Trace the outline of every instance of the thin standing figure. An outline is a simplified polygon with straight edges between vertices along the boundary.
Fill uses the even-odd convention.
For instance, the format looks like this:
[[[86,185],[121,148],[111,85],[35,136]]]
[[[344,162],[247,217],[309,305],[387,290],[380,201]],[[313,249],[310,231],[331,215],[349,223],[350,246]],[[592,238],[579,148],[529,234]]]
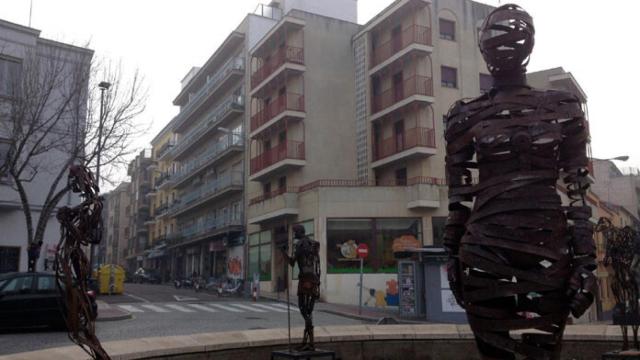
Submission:
[[[298,288],[297,292],[299,310],[305,321],[305,326],[302,344],[296,349],[299,351],[311,351],[315,350],[314,339],[314,331],[312,318],[312,314],[315,303],[319,298],[320,274],[319,242],[313,240],[306,236],[304,227],[298,224],[293,226],[294,237],[297,241],[294,246],[293,256],[288,256],[286,246],[281,249],[285,260],[293,267],[297,261],[299,271]]]
[[[587,154],[588,126],[578,98],[569,92],[533,89],[526,84],[526,67],[534,42],[534,28],[531,16],[516,5],[508,4],[495,9],[485,20],[479,36],[480,49],[494,80],[493,89],[474,100],[456,102],[449,111],[446,121],[446,170],[449,188],[449,215],[445,229],[445,245],[449,253],[448,274],[451,289],[457,301],[464,309],[483,359],[515,359],[518,353],[529,359],[559,359],[562,336],[569,313],[580,317],[593,302],[596,281],[592,271],[596,268],[592,226],[589,221],[592,212],[583,199],[588,187]],[[570,202],[564,207],[556,187],[559,177],[564,181]],[[520,338],[511,336],[509,331],[534,329],[542,332],[526,333]]]

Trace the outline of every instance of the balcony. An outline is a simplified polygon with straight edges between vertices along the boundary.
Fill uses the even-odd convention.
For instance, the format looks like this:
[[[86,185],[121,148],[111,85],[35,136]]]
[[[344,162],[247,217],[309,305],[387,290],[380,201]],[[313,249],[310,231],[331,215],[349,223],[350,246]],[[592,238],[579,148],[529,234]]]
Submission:
[[[173,247],[186,245],[209,238],[235,231],[239,232],[243,230],[243,224],[242,217],[240,216],[234,218],[228,217],[210,218],[204,221],[198,221],[183,227],[178,231],[176,235],[169,239],[169,243],[173,245]]]
[[[403,30],[399,35],[378,46],[373,50],[371,58],[370,71],[371,74],[376,72],[399,59],[412,52],[417,51],[428,53],[432,52],[432,32],[430,27],[418,25],[410,25]]]
[[[431,177],[417,177],[409,179],[408,178],[406,192],[407,190],[407,209],[438,209],[440,206],[441,191],[443,192],[442,197],[444,194],[446,182],[444,180]]]
[[[156,207],[154,211],[154,215],[156,218],[157,219],[161,218],[167,215],[168,214],[169,206],[168,204],[161,204],[161,205]]]
[[[255,224],[285,216],[297,215],[299,213],[298,206],[298,188],[282,188],[274,191],[270,193],[261,195],[250,200],[248,210],[248,224]]]
[[[169,210],[172,217],[183,214],[188,211],[195,209],[213,200],[218,199],[226,194],[244,190],[243,189],[243,172],[234,172],[229,175],[224,176],[197,188],[182,195],[174,206]]]
[[[251,77],[251,84],[252,90],[258,90],[263,84],[268,82],[267,79],[271,79],[277,76],[281,71],[285,69],[285,64],[289,64],[291,69],[295,71],[304,71],[304,49],[301,47],[285,46],[280,48],[253,73]]]
[[[244,95],[234,94],[228,97],[208,114],[205,117],[201,124],[185,134],[175,147],[171,151],[173,157],[178,158],[188,150],[198,144],[210,133],[217,130],[217,127],[222,125],[234,115],[244,112]]]
[[[377,95],[373,95],[373,103],[371,120],[377,119],[409,104],[415,101],[420,101],[430,103],[434,103],[433,92],[433,87],[432,78],[424,76],[417,75],[404,80],[393,87]]]
[[[167,142],[161,146],[157,153],[157,159],[161,161],[165,159],[167,154],[168,154],[175,145],[174,141],[169,141]]]
[[[167,172],[164,172],[156,179],[155,184],[157,189],[159,190],[163,190],[167,188],[172,185],[173,181],[172,180],[172,175]]]
[[[263,152],[263,153],[251,159],[250,166],[250,181],[259,181],[269,175],[277,171],[281,171],[290,167],[300,167],[306,165],[305,156],[305,146],[304,142],[294,141],[289,140]]]
[[[297,119],[303,119],[305,116],[305,100],[304,95],[292,93],[287,93],[277,97],[277,98],[255,114],[251,116],[251,130],[250,137],[253,138],[261,132],[282,120],[286,118]]]
[[[243,151],[244,147],[243,134],[231,134],[226,136],[225,136],[223,141],[216,142],[211,145],[200,155],[182,165],[180,170],[172,176],[172,181],[176,187],[180,186],[185,183],[185,181],[198,174],[213,164],[224,159],[228,155],[234,152]]]
[[[402,135],[393,136],[389,138],[385,139],[374,145],[373,161],[372,166],[374,168],[386,165],[396,161],[404,160],[416,157],[428,157],[437,153],[435,137],[435,130],[431,128],[416,127],[405,131]]]
[[[179,132],[186,122],[197,109],[221,89],[226,89],[228,84],[234,79],[241,79],[245,69],[244,58],[239,57],[235,57],[227,61],[214,76],[208,79],[206,84],[193,96],[187,104],[182,107],[180,112],[174,120],[175,122],[175,131]]]

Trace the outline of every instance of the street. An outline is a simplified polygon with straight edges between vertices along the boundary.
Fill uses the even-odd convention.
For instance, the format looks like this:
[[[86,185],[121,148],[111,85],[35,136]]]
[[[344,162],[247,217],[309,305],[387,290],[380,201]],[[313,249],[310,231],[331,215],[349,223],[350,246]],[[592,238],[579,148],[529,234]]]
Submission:
[[[283,328],[287,326],[286,304],[262,299],[257,303],[243,298],[231,297],[220,298],[212,294],[201,292],[197,293],[190,289],[178,289],[165,285],[153,285],[125,284],[125,294],[116,296],[100,296],[99,300],[105,301],[111,305],[129,311],[133,315],[131,319],[96,323],[97,334],[101,341],[108,341],[159,336],[182,335],[204,332],[275,328]],[[0,355],[67,345],[71,344],[65,332],[54,332],[48,329],[0,333]],[[330,325],[346,325],[361,324],[360,321],[315,311],[313,323],[319,326]],[[296,307],[291,306],[291,326],[304,326],[303,321]]]

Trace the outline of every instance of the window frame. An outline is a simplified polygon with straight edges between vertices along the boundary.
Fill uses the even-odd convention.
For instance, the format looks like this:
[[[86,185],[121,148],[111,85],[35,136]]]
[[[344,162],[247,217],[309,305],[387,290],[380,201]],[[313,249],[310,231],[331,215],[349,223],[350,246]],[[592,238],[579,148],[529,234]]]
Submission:
[[[456,40],[456,21],[443,18],[439,18],[438,26],[439,28],[439,38],[443,40],[446,40],[455,42]],[[446,33],[443,32],[443,22],[447,23],[451,23],[453,32],[452,34]]]
[[[458,89],[458,75],[457,68],[450,66],[442,65],[441,68],[441,86],[445,88],[456,89]],[[455,75],[454,82],[445,81],[445,70],[451,70],[453,71]]]

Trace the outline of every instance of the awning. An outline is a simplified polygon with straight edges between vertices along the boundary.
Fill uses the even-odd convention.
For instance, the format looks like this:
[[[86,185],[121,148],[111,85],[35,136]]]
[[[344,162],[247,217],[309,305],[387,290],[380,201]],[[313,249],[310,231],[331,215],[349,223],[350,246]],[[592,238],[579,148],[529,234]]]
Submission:
[[[166,245],[167,244],[163,243],[156,246],[151,249],[146,251],[147,257],[148,259],[152,259],[162,257],[166,255],[166,250],[165,252]]]

